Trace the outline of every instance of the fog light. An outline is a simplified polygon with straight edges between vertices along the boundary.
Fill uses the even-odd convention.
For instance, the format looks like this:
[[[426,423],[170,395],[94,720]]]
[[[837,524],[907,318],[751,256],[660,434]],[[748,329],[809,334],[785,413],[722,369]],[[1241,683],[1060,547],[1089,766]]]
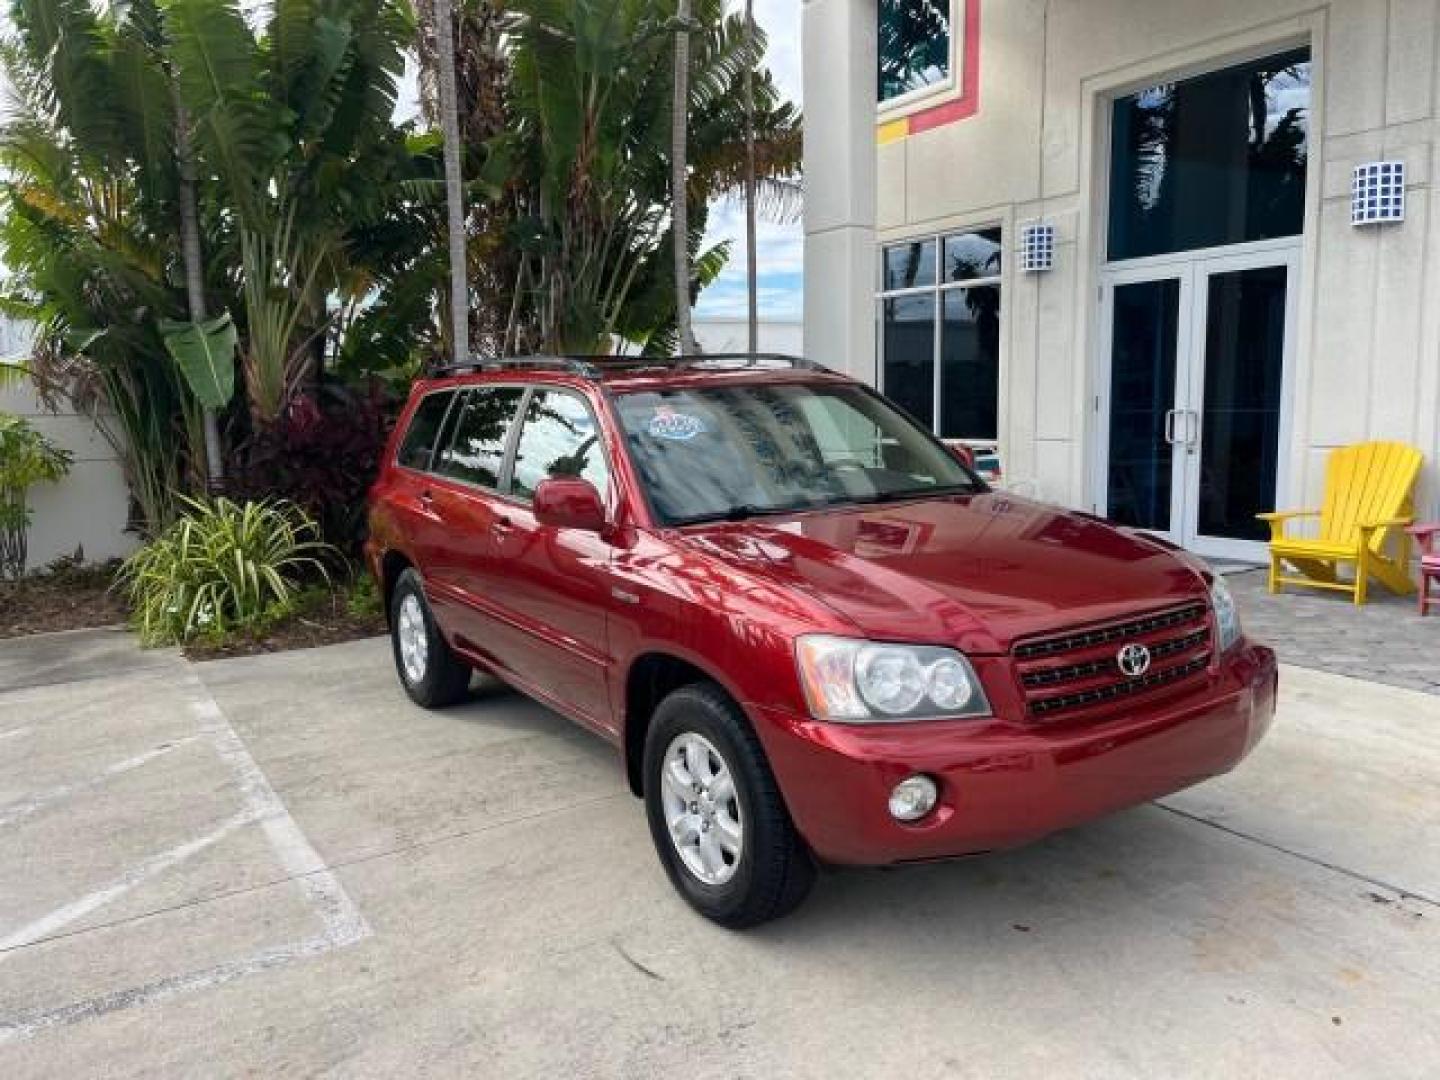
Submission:
[[[889,799],[889,811],[895,819],[905,822],[913,822],[922,818],[932,810],[937,800],[938,794],[935,782],[927,776],[917,775],[905,780],[895,787]]]

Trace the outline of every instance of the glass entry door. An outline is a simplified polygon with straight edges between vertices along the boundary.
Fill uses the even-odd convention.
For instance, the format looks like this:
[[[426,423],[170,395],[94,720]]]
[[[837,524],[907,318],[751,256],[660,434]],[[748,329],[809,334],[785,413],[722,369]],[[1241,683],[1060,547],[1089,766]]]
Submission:
[[[1287,443],[1286,375],[1293,342],[1298,251],[1272,251],[1180,261],[1108,273],[1102,293],[1106,334],[1096,404],[1101,416],[1096,510],[1117,522],[1158,534],[1209,557],[1262,561],[1267,530],[1254,515],[1275,509],[1284,478],[1283,448]]]

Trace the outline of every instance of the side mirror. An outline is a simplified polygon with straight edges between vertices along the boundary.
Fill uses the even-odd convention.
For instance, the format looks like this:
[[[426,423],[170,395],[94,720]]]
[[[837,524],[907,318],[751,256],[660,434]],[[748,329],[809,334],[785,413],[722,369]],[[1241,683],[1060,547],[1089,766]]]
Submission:
[[[553,478],[542,481],[537,487],[533,499],[533,511],[538,524],[559,529],[573,529],[600,534],[607,526],[605,510],[600,494],[588,481],[576,478]]]
[[[959,440],[942,440],[955,458],[968,468],[974,471],[976,467],[975,452],[968,446]]]

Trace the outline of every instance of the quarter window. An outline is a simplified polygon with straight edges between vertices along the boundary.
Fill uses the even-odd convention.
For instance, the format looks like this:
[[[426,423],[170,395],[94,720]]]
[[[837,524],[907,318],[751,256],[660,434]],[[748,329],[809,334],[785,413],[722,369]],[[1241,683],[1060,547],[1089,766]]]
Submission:
[[[993,228],[910,241],[883,249],[880,307],[881,387],[886,394],[943,438],[992,443],[998,437],[998,410],[1002,251],[1002,230]]]
[[[579,478],[589,481],[603,496],[607,491],[609,475],[599,428],[588,406],[572,393],[544,390],[533,393],[526,411],[515,456],[511,491],[516,498],[530,500],[541,482],[550,478]]]
[[[480,387],[469,390],[456,405],[446,426],[453,434],[446,438],[434,470],[442,476],[492,489],[498,487],[504,460],[508,433],[523,390],[517,387]]]
[[[878,0],[878,101],[883,104],[948,82],[951,78],[952,50],[953,0]]]
[[[416,408],[396,459],[399,466],[422,471],[429,471],[441,426],[454,394],[450,391],[442,391],[427,395]]]

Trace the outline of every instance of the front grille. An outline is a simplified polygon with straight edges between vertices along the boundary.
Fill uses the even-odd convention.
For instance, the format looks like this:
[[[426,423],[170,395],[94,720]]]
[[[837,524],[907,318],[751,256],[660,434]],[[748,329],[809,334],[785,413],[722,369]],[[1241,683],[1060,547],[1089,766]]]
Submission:
[[[1062,636],[1042,639],[1017,646],[1015,650],[1016,658],[1022,660],[1039,658],[1113,642],[1121,642],[1150,633],[1186,623],[1202,621],[1207,611],[1202,603],[1180,609],[1110,626],[1066,634]]]
[[[1205,672],[1211,660],[1211,632],[1207,608],[1202,602],[1154,614],[1020,642],[1012,652],[1030,716],[1050,720],[1061,714],[1088,715],[1101,706],[1145,694],[1158,694]],[[1118,656],[1121,647],[1139,643],[1150,650],[1150,669],[1140,677],[1130,678],[1119,669]]]

